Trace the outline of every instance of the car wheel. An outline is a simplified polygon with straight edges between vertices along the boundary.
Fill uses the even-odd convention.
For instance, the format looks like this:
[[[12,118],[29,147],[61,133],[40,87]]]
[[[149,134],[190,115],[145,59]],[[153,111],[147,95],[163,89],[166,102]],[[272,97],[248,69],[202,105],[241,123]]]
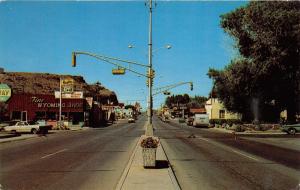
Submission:
[[[36,129],[32,129],[31,132],[33,134],[37,134],[37,130]]]
[[[294,135],[296,132],[297,131],[293,128],[289,128],[288,131],[288,133]]]

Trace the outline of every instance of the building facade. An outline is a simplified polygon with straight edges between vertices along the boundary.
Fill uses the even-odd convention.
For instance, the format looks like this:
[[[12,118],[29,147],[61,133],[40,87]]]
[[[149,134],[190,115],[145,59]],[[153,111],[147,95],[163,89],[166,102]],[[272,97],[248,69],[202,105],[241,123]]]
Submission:
[[[209,116],[209,119],[241,119],[241,115],[236,113],[232,113],[227,110],[226,109],[222,103],[216,98],[210,98],[206,103],[205,107],[206,111]]]

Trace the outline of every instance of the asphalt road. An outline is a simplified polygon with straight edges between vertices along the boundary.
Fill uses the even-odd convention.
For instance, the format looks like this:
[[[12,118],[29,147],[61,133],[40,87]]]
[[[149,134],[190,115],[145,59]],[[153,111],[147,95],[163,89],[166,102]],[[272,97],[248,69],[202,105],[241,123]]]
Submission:
[[[239,137],[236,139],[233,135],[215,132],[207,129],[184,126],[176,123],[163,123],[156,117],[154,118],[155,136],[160,136],[161,142],[180,185],[183,190],[221,190],[225,189],[236,190],[259,189],[286,190],[299,190],[300,174],[299,170],[300,164],[300,151],[285,148],[251,140],[251,138],[244,139]]]
[[[0,146],[0,190],[31,190],[35,189],[42,190],[87,190],[100,189],[107,190],[114,189],[126,166],[139,138],[144,132],[143,126],[145,121],[145,116],[134,123],[128,123],[124,121],[105,128],[98,128],[80,131],[67,131],[55,134],[50,134],[45,137],[40,137],[16,142],[2,143]]]

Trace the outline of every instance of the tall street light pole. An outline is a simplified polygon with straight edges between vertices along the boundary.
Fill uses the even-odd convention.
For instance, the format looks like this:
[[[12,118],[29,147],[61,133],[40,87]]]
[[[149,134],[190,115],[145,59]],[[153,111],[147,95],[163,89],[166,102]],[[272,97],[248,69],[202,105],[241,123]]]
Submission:
[[[153,106],[152,95],[152,82],[153,78],[152,77],[148,77],[147,80],[149,81],[149,85],[148,104],[148,112],[147,110],[148,118],[148,122],[146,127],[146,131],[145,135],[149,136],[153,136],[152,116],[153,115],[152,111]],[[148,53],[148,60],[149,64],[148,73],[151,73],[152,71],[152,0],[149,0],[149,34]]]

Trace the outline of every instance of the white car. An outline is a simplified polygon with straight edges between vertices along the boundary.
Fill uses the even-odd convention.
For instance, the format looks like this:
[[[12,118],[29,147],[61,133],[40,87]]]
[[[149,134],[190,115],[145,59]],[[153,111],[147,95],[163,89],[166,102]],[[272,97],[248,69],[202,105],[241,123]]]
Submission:
[[[27,132],[35,134],[39,132],[40,128],[40,126],[36,124],[32,125],[28,124],[28,122],[24,121],[19,121],[21,122],[17,122],[15,125],[9,126],[4,127],[5,132],[6,131],[15,133],[20,132]]]

